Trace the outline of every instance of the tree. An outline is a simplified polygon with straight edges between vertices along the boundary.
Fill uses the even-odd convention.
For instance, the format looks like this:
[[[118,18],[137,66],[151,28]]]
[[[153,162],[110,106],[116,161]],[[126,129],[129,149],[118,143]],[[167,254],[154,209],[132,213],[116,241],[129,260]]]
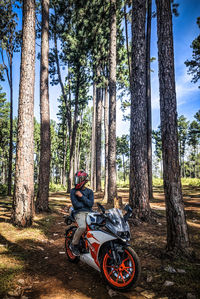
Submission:
[[[23,26],[21,58],[20,79],[19,101],[18,116],[18,126],[17,143],[16,162],[15,185],[13,203],[12,220],[14,224],[23,227],[32,225],[34,206],[33,202],[34,196],[34,144],[33,140],[34,128],[34,119],[33,115],[34,107],[34,92],[35,70],[35,0],[23,0]]]
[[[97,86],[96,104],[96,191],[101,191],[101,127],[102,113],[102,109],[103,97],[102,88],[98,87]]]
[[[104,97],[104,126],[105,144],[105,173],[104,178],[105,176],[104,183],[104,198],[107,203],[108,199],[108,114],[109,116],[108,111],[109,113],[108,109],[109,105],[108,98],[108,86],[106,85],[104,92],[105,92]]]
[[[41,143],[40,157],[39,180],[38,191],[36,203],[36,212],[48,212],[49,210],[48,202],[49,192],[50,168],[51,151],[50,146],[50,123],[49,100],[49,85],[48,81],[49,69],[49,63],[48,59],[49,53],[49,0],[42,0],[42,24],[41,47],[40,75],[40,101],[41,131]]]
[[[143,221],[148,220],[150,213],[148,185],[147,147],[147,116],[146,93],[146,79],[145,75],[146,63],[145,40],[145,27],[146,5],[146,1],[144,0],[132,1],[132,72],[131,95],[131,115],[130,138],[130,189],[129,200],[134,212],[133,215]]]
[[[192,177],[198,177],[197,165],[198,155],[198,146],[200,142],[200,122],[198,122],[199,113],[197,113],[195,118],[198,120],[193,120],[190,124],[188,130],[188,145],[191,146],[192,150],[192,152],[190,156],[190,162],[192,162],[193,167],[193,173],[191,173]]]
[[[125,183],[126,177],[126,171],[125,158],[129,158],[130,147],[129,144],[129,136],[127,135],[122,135],[121,137],[117,137],[117,156],[118,160],[117,160],[123,168],[123,179]]]
[[[39,175],[39,169],[40,151],[40,124],[36,119],[34,116],[34,182],[38,187]]]
[[[152,125],[151,104],[151,70],[150,66],[151,60],[150,52],[151,36],[151,29],[152,9],[152,2],[153,1],[149,0],[147,2],[147,20],[146,41],[146,94],[147,114],[147,152],[148,178],[149,199],[153,198],[152,177]]]
[[[157,130],[153,130],[152,133],[152,137],[154,141],[155,145],[155,150],[154,152],[158,162],[161,163],[161,168],[160,166],[161,172],[161,176],[163,176],[162,165],[162,143],[161,134],[160,125]]]
[[[166,208],[167,230],[167,251],[175,254],[179,252],[188,254],[189,250],[189,240],[182,195],[180,171],[179,167],[178,148],[177,119],[176,96],[175,86],[174,65],[173,33],[172,28],[171,0],[156,0],[157,12],[157,23],[158,45],[159,77],[160,99],[161,130],[162,138],[163,168],[163,173]]]
[[[180,164],[182,172],[182,176],[185,177],[185,169],[184,164],[185,156],[186,144],[188,132],[189,122],[182,114],[178,119],[178,132],[179,150]]]
[[[112,205],[114,204],[114,199],[117,195],[116,176],[116,43],[117,33],[116,4],[116,0],[110,0],[110,43],[109,66],[109,130],[108,153],[108,203]]]
[[[192,58],[191,60],[187,60],[186,59],[185,64],[188,68],[188,73],[193,75],[192,82],[196,83],[200,78],[200,36],[199,34],[197,38],[193,40],[191,47],[193,50]],[[198,17],[197,20],[197,24],[199,27],[200,29],[200,17]],[[200,86],[199,87],[200,89]]]
[[[0,134],[0,174],[1,179],[0,182],[2,184],[6,184],[7,180],[7,164],[9,152],[9,120],[10,106],[9,104],[6,100],[6,93],[2,92],[2,88],[0,85],[0,129],[1,127]]]
[[[11,195],[12,179],[12,171],[13,149],[13,57],[14,51],[17,51],[17,40],[19,39],[19,35],[16,29],[17,23],[16,21],[17,15],[14,11],[13,6],[15,6],[15,1],[11,0],[5,0],[3,4],[1,4],[0,11],[1,18],[0,33],[0,43],[1,47],[0,51],[2,60],[2,69],[5,71],[10,90],[10,126],[9,151],[8,175],[8,195]],[[6,60],[4,56],[4,54],[6,54]]]
[[[94,80],[93,85],[93,108],[92,125],[92,131],[91,148],[91,183],[91,187],[95,192],[96,190],[96,144],[95,140],[96,132],[96,83]]]
[[[85,21],[88,17],[88,2],[84,2],[83,6],[79,1],[69,2],[58,1],[53,3],[53,8],[54,12],[51,16],[51,36],[54,42],[54,47],[50,54],[50,71],[52,80],[50,84],[60,84],[62,94],[66,107],[66,118],[68,129],[68,134],[70,151],[68,169],[67,173],[68,177],[68,191],[71,189],[73,176],[73,165],[76,143],[76,137],[79,124],[79,119],[82,111],[86,105],[88,100],[87,91],[88,91],[89,75],[87,62],[88,50],[88,42],[87,35],[88,29],[85,31]],[[60,66],[61,62],[63,67],[66,66],[68,73],[64,81],[61,75],[61,70]],[[58,39],[61,44],[60,50],[58,44]]]
[[[131,85],[131,68],[130,55],[129,46],[128,31],[128,22],[127,18],[128,19],[126,10],[127,2],[128,2],[130,1],[125,0],[124,3],[124,17],[125,27],[126,43],[126,48],[128,63],[129,79]],[[129,3],[127,4],[130,5]]]

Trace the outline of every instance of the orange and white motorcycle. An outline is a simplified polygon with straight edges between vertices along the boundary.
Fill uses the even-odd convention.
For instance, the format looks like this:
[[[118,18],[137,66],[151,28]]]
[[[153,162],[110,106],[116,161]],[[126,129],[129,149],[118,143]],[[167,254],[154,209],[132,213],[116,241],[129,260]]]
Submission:
[[[80,256],[75,256],[70,249],[70,245],[74,234],[77,228],[77,226],[73,217],[73,210],[71,207],[70,216],[66,217],[65,221],[68,226],[65,235],[65,245],[67,257],[71,262],[76,263],[80,260],[102,273],[104,279],[113,289],[123,290],[127,289],[134,285],[136,285],[139,280],[141,270],[139,258],[135,252],[130,246],[128,242],[130,241],[130,230],[128,220],[132,213],[130,206],[125,206],[126,213],[124,217],[121,210],[114,208],[106,211],[100,203],[97,204],[101,211],[100,213],[94,212],[89,212],[86,218],[87,230],[82,236],[79,244]]]

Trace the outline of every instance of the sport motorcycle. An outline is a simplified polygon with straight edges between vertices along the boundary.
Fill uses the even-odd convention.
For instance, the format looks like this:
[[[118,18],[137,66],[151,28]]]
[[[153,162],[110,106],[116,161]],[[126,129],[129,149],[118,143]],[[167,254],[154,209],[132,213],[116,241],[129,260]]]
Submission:
[[[130,228],[128,222],[129,217],[132,215],[132,209],[128,204],[125,208],[126,213],[123,215],[120,209],[115,208],[107,210],[99,203],[96,203],[101,212],[89,212],[86,217],[86,231],[82,236],[79,243],[80,256],[75,256],[70,249],[70,245],[74,234],[77,228],[72,208],[70,208],[70,215],[64,218],[67,225],[67,227],[65,234],[65,244],[66,254],[70,262],[75,263],[79,262],[80,260],[102,273],[103,279],[113,288],[119,290],[125,290],[137,284],[139,280],[141,271],[140,261],[137,254],[129,244],[130,238]]]

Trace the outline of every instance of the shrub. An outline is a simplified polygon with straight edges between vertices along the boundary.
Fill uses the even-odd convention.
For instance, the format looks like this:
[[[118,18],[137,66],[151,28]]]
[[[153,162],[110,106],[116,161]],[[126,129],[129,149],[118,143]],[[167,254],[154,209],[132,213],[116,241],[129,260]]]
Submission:
[[[49,191],[52,192],[66,191],[67,187],[60,184],[56,184],[51,182],[49,186]]]
[[[0,195],[6,195],[7,193],[7,185],[4,184],[0,184]]]

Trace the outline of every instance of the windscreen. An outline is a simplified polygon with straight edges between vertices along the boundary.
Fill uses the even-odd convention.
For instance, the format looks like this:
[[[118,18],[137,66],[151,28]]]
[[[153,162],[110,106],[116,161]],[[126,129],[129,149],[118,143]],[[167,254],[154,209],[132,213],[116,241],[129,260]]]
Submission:
[[[118,232],[129,231],[129,225],[128,223],[124,221],[122,211],[116,208],[113,208],[108,210],[108,214],[111,219],[113,223],[108,223],[109,228],[112,229],[116,233]]]

